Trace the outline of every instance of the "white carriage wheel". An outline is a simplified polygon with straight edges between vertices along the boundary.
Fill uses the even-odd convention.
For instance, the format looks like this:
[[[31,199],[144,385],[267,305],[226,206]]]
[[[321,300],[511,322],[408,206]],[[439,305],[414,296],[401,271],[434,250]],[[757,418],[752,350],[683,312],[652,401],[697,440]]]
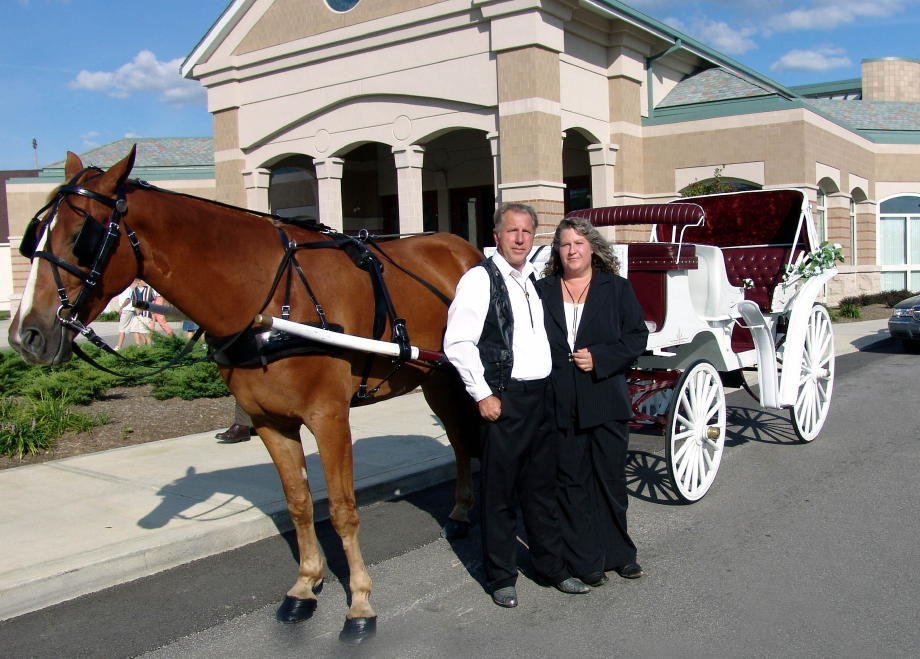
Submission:
[[[666,432],[666,460],[669,473],[675,492],[684,502],[694,502],[703,497],[713,483],[723,454],[726,426],[726,407],[724,390],[719,373],[710,362],[701,361],[694,364],[681,375],[675,387],[670,407]]]
[[[810,442],[816,438],[825,422],[830,404],[833,386],[835,359],[833,333],[830,317],[825,307],[819,304],[812,308],[805,334],[801,374],[796,398],[791,414],[794,431],[801,441]]]

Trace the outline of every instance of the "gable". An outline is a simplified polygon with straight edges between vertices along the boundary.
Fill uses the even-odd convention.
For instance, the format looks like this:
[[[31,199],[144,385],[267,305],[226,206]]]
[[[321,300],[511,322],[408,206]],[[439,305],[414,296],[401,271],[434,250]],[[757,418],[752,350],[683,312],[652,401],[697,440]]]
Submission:
[[[359,0],[354,8],[345,12],[333,11],[325,0],[276,0],[265,12],[236,48],[233,54],[239,55],[290,42],[307,37],[431,5],[438,4],[448,0]]]

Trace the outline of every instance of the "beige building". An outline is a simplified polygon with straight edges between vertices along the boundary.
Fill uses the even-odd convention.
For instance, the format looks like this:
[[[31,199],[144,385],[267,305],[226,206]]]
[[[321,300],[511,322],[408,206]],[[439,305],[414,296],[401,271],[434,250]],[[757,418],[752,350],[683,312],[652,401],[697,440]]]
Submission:
[[[828,293],[832,302],[844,295],[920,285],[920,59],[890,58],[864,61],[862,78],[789,89],[617,0],[233,0],[185,61],[181,71],[205,85],[214,127],[214,182],[220,200],[282,215],[309,215],[346,232],[366,227],[383,234],[439,229],[460,234],[481,247],[491,243],[491,214],[497,201],[523,201],[536,206],[548,232],[567,210],[584,207],[669,201],[692,183],[719,176],[739,188],[795,187],[807,191],[824,237],[843,246],[847,261]],[[624,241],[645,239],[645,230],[619,228],[615,238]],[[11,214],[11,234],[28,219],[18,211]]]
[[[80,154],[84,164],[107,168],[125,157],[133,145],[138,146],[132,177],[142,179],[162,188],[212,199],[215,195],[213,156],[213,139],[206,137],[194,138],[140,138],[122,139]],[[23,231],[34,214],[47,203],[51,193],[64,182],[64,160],[51,164],[36,172],[28,172],[29,176],[21,176],[8,179],[6,187],[6,203],[9,225],[9,247],[6,252],[0,251],[0,310],[16,310],[31,267],[30,262],[17,253]]]

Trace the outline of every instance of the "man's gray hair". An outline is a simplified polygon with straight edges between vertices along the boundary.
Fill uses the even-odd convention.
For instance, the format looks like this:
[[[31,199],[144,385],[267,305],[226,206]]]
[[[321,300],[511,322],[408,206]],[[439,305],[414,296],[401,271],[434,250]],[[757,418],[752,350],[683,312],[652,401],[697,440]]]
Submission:
[[[509,211],[527,214],[531,217],[534,233],[536,233],[538,224],[537,214],[532,206],[525,204],[524,203],[503,203],[499,205],[494,214],[494,230],[499,232],[504,221],[504,214]]]

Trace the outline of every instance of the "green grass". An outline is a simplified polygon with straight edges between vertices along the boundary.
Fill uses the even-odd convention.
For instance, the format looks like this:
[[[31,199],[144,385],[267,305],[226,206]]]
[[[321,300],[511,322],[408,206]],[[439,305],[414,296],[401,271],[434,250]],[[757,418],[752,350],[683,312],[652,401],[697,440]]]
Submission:
[[[92,418],[72,411],[72,406],[89,404],[114,387],[150,384],[152,396],[158,400],[176,397],[187,400],[228,396],[229,392],[212,361],[199,361],[206,356],[206,348],[200,344],[177,365],[149,378],[145,377],[150,371],[170,362],[186,345],[185,339],[154,334],[152,346],[128,346],[120,352],[130,363],[90,344],[82,343],[81,347],[94,361],[126,377],[118,377],[104,372],[77,358],[59,366],[47,367],[27,365],[13,350],[0,350],[0,454],[20,456],[48,451],[59,437],[69,431],[84,431],[108,421],[105,417]]]

